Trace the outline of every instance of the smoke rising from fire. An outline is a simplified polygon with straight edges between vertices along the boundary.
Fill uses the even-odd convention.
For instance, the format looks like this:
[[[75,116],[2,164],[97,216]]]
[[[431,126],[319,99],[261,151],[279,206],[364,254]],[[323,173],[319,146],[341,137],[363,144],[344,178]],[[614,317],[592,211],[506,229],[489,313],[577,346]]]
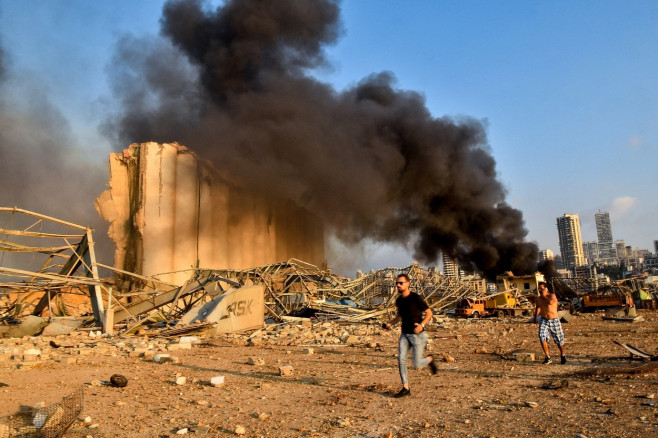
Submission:
[[[441,250],[491,277],[508,269],[520,274],[536,270],[537,245],[528,243],[521,212],[505,204],[505,190],[497,179],[495,162],[489,150],[484,126],[476,120],[433,117],[420,93],[397,89],[391,72],[375,73],[341,92],[309,75],[312,69],[325,64],[324,47],[336,42],[341,33],[338,4],[332,1],[282,0],[278,1],[232,0],[212,11],[199,1],[170,1],[165,4],[161,21],[163,38],[138,38],[127,36],[119,41],[110,76],[118,107],[103,127],[119,149],[133,142],[157,141],[164,142],[178,141],[211,160],[234,181],[255,190],[290,198],[322,217],[329,231],[350,243],[364,238],[412,246],[416,258],[425,263],[435,262]]]
[[[98,230],[106,227],[94,210],[94,199],[107,183],[106,163],[92,156],[92,152],[76,141],[70,125],[33,72],[17,71],[0,42],[0,186],[0,206],[25,209],[82,225],[89,225]],[[104,233],[96,233],[96,243],[101,252],[109,249],[109,241]],[[2,216],[11,223],[0,223],[1,228],[16,226],[10,216]]]

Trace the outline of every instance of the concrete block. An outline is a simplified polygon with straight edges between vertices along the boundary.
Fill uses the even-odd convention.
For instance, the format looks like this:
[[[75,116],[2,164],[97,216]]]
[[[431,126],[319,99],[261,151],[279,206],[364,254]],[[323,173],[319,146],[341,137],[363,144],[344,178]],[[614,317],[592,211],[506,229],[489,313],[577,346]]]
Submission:
[[[265,363],[264,359],[256,357],[249,357],[248,360],[248,364],[253,365],[264,365]]]
[[[163,353],[158,353],[153,356],[153,360],[157,363],[161,363],[174,362],[174,360],[169,354]]]
[[[293,367],[290,365],[286,365],[284,366],[280,366],[279,369],[279,374],[282,376],[291,376],[293,373]]]
[[[216,387],[224,385],[225,381],[225,377],[223,376],[216,376],[211,378],[210,382],[212,386]]]
[[[522,363],[531,362],[535,361],[535,354],[532,352],[514,352],[513,355],[516,361]]]
[[[39,349],[35,349],[31,348],[32,349],[26,349],[23,353],[23,361],[29,362],[30,361],[35,361],[39,360],[41,355],[41,351]]]

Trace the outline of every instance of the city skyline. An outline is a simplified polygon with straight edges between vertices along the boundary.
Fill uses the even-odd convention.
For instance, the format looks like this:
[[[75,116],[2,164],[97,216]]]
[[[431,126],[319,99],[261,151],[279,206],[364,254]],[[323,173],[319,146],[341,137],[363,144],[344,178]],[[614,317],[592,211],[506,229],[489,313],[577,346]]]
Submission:
[[[603,234],[609,233],[612,238],[611,242],[613,246],[618,242],[624,242],[625,246],[631,246],[635,250],[648,250],[653,253],[651,244],[656,240],[652,239],[650,244],[646,246],[637,245],[623,238],[623,236],[619,236],[611,230],[614,230],[614,225],[612,221],[609,217],[609,212],[601,211],[600,210],[594,214],[594,223],[595,238],[585,238],[582,231],[583,227],[583,219],[581,215],[577,213],[566,213],[562,216],[559,216],[555,219],[559,219],[565,215],[577,215],[579,218],[579,228],[584,252],[586,252],[584,247],[585,243],[596,242],[599,246],[601,243],[598,230],[601,230]],[[559,237],[559,231],[557,231],[555,236],[558,236],[558,251],[552,248],[539,248],[540,251],[545,250],[551,250],[556,254],[560,254]],[[604,222],[604,225],[599,224],[597,228],[597,215],[607,216],[607,222]]]

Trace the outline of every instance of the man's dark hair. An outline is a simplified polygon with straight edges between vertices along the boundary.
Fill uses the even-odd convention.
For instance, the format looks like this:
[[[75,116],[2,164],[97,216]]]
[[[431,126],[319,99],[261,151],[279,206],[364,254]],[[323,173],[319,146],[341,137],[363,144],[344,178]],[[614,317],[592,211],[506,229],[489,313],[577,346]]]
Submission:
[[[550,288],[546,282],[542,281],[540,282],[538,282],[538,288],[542,285],[546,287],[549,292],[551,292]]]
[[[397,279],[402,278],[400,277],[404,277],[408,283],[410,280],[409,276],[405,273],[400,273],[402,274],[398,274]]]

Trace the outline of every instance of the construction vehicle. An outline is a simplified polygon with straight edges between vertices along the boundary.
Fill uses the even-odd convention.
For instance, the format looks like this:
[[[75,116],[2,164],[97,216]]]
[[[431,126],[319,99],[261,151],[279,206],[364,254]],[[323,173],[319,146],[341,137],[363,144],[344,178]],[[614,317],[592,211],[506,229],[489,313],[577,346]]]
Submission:
[[[454,315],[460,317],[469,317],[478,318],[482,316],[486,316],[489,314],[485,308],[486,299],[465,298],[459,301],[454,311]]]
[[[616,307],[634,307],[632,296],[630,294],[618,293],[590,293],[582,297],[582,311],[592,311]]]
[[[524,296],[518,293],[515,289],[500,292],[480,298],[466,298],[461,300],[457,305],[455,309],[455,316],[469,317],[492,316],[500,317],[511,316],[530,316],[535,307]]]

